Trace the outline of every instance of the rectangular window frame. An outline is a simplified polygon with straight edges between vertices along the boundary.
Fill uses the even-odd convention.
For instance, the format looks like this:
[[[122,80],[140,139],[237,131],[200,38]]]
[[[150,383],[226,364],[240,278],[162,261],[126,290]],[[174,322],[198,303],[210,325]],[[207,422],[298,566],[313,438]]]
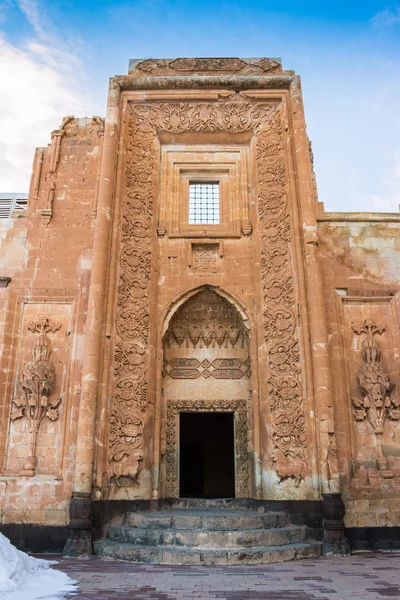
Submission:
[[[160,185],[160,199],[157,232],[160,237],[166,235],[170,238],[240,238],[243,234],[248,235],[251,231],[249,205],[250,197],[248,179],[248,146],[232,146],[210,147],[210,145],[195,145],[180,148],[174,145],[161,146]],[[220,182],[220,224],[189,224],[189,184],[191,182]]]
[[[230,220],[230,210],[228,198],[229,194],[229,170],[219,170],[203,169],[199,170],[187,169],[181,169],[180,172],[180,229],[182,233],[189,233],[196,234],[200,236],[209,235],[213,235],[218,236],[221,232],[227,228]],[[220,189],[220,222],[217,224],[209,224],[205,223],[199,224],[195,224],[189,223],[189,186],[191,182],[202,182],[219,183]]]

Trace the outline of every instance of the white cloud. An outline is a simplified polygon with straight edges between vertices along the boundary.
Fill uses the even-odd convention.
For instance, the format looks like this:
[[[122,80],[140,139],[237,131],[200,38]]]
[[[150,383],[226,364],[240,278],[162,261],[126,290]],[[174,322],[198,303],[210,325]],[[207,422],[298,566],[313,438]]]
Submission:
[[[36,2],[32,0],[15,0],[18,6],[32,26],[35,32],[40,39],[44,40],[49,38],[49,34],[46,30],[49,26],[47,21],[46,16],[40,5]]]
[[[394,5],[383,10],[377,13],[371,20],[372,24],[377,27],[385,27],[394,25],[400,23],[400,5]]]
[[[33,155],[35,147],[48,144],[51,131],[59,126],[64,116],[70,114],[83,117],[87,113],[88,101],[80,71],[79,61],[73,54],[58,46],[55,38],[44,29],[47,22],[35,3],[30,0],[19,0],[19,6],[32,25],[36,35],[21,48],[15,46],[0,35],[0,80],[1,84],[0,105],[0,192],[20,192],[27,191],[31,172]]]

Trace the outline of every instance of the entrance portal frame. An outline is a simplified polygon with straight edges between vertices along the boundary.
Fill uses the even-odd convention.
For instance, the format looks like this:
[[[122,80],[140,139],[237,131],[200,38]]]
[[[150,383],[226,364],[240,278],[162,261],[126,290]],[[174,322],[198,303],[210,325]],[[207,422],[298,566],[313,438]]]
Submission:
[[[168,401],[167,409],[166,430],[165,473],[166,471],[165,498],[178,498],[180,493],[179,486],[179,453],[180,445],[179,441],[180,435],[179,429],[180,413],[185,412],[228,412],[234,414],[235,488],[235,498],[250,498],[249,482],[250,484],[249,471],[248,436],[247,399],[232,399],[228,400],[220,399],[173,399]]]

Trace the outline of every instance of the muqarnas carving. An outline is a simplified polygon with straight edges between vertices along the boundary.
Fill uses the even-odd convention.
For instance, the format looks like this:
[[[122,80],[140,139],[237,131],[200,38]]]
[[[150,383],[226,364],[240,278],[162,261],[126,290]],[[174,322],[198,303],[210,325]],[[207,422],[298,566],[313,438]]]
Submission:
[[[388,469],[388,462],[383,453],[382,444],[382,438],[384,430],[384,424],[386,419],[397,421],[400,417],[399,400],[391,395],[395,385],[390,379],[384,368],[380,363],[381,359],[381,351],[374,336],[383,333],[386,329],[381,325],[375,325],[373,319],[367,318],[362,326],[352,326],[352,331],[359,335],[365,334],[365,338],[362,343],[362,348],[361,352],[363,360],[357,378],[362,398],[352,398],[355,418],[358,421],[368,420],[375,432],[377,441],[377,458],[378,468],[382,470]]]
[[[166,348],[188,348],[197,349],[206,348],[210,349],[225,348],[247,349],[249,344],[248,333],[236,308],[216,293],[210,289],[205,289],[189,299],[173,317],[165,338]],[[193,367],[195,363],[191,363],[189,367]],[[228,363],[221,363],[226,367]],[[216,363],[220,369],[221,364]]]
[[[13,421],[24,417],[28,420],[29,444],[29,453],[24,462],[24,468],[20,475],[31,476],[35,475],[36,461],[36,441],[41,422],[46,417],[53,421],[57,420],[59,416],[59,408],[62,398],[52,398],[51,395],[54,387],[56,376],[55,367],[51,360],[52,348],[48,334],[57,332],[62,326],[56,322],[50,322],[48,318],[44,316],[28,325],[27,329],[35,335],[35,340],[31,350],[31,360],[24,363],[22,375],[18,382],[10,417]]]

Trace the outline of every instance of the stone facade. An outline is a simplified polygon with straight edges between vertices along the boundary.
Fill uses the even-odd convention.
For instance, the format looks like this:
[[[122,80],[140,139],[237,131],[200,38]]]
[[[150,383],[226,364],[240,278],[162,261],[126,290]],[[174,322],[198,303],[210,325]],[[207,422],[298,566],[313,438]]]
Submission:
[[[310,148],[306,133],[299,76],[283,69],[278,59],[184,59],[131,61],[128,75],[111,78],[106,120],[65,118],[59,130],[53,131],[50,146],[36,150],[27,211],[16,215],[2,237],[0,285],[1,312],[0,425],[0,512],[3,523],[65,525],[70,521],[78,532],[90,527],[92,502],[179,497],[179,414],[190,412],[234,413],[235,497],[275,501],[319,501],[322,494],[343,494],[347,527],[397,526],[400,518],[400,402],[398,394],[400,249],[398,214],[326,213],[318,202]],[[219,222],[194,224],[188,216],[190,182],[219,184]]]

